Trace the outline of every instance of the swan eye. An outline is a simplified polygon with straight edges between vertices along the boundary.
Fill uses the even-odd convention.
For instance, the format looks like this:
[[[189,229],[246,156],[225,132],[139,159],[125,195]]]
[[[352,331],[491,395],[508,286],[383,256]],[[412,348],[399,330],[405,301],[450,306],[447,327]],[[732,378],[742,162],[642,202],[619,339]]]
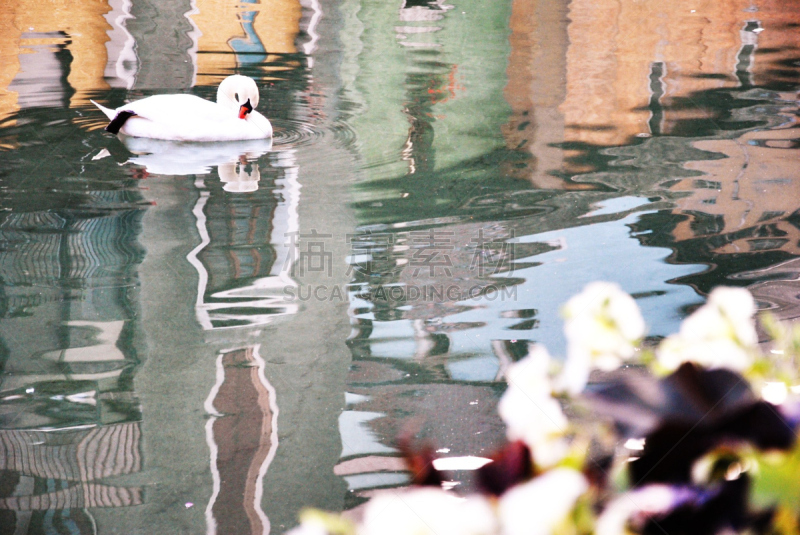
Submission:
[[[239,101],[239,96],[237,92],[236,94],[235,92],[234,97],[237,102]]]

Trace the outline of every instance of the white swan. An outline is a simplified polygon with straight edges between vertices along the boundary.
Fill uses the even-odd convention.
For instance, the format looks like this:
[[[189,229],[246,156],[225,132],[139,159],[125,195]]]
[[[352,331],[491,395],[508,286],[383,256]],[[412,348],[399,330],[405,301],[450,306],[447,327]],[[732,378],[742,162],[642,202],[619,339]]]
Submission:
[[[189,94],[156,95],[132,102],[113,110],[92,101],[111,121],[105,130],[115,134],[119,133],[129,136],[167,140],[199,142],[263,139],[272,137],[272,127],[268,119],[255,110],[259,100],[259,92],[254,80],[246,76],[232,75],[223,80],[218,89],[216,103]]]

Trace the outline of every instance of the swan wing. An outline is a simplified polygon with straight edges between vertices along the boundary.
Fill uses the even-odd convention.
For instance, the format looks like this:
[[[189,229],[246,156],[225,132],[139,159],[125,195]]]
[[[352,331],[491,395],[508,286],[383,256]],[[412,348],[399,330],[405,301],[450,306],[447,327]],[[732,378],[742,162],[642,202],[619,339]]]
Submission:
[[[256,111],[252,111],[248,116],[246,121],[253,131],[254,135],[253,139],[264,138],[271,138],[273,135],[273,129],[269,120],[262,114]],[[258,136],[258,132],[263,135]]]
[[[137,116],[154,122],[178,124],[194,121],[204,121],[215,123],[231,117],[231,112],[222,106],[193,95],[176,94],[174,95],[158,95],[135,101],[117,109],[117,112],[124,110],[133,112]]]

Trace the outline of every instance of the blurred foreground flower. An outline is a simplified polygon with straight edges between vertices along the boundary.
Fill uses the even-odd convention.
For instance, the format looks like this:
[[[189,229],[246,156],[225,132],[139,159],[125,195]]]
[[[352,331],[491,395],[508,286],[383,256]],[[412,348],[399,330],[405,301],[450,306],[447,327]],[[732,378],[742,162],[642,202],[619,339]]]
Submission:
[[[718,368],[725,367],[741,372],[749,368],[753,363],[752,351],[758,340],[753,316],[756,310],[755,303],[750,293],[744,289],[719,287],[713,290],[709,296],[708,302],[683,321],[679,333],[668,337],[661,344],[657,352],[658,361],[662,367],[669,371],[677,369],[683,362],[694,362],[708,368]]]
[[[751,511],[748,505],[749,480],[745,477],[735,480],[722,482],[712,487],[663,485],[649,485],[623,494],[612,500],[605,508],[596,523],[595,535],[627,535],[633,532],[647,534],[679,533],[689,535],[729,534],[736,533],[765,534],[773,532],[768,527],[773,514],[769,510],[757,512]]]
[[[355,532],[355,525],[338,515],[314,509],[309,508],[302,511],[300,515],[300,524],[296,527],[286,532],[286,535],[353,535]]]
[[[501,497],[498,506],[499,517],[503,535],[547,535],[555,532],[559,526],[568,522],[570,513],[573,509],[579,497],[588,490],[588,482],[580,472],[567,468],[554,468],[526,483],[514,487]]]
[[[645,333],[645,324],[636,302],[616,284],[604,282],[594,282],[587,285],[583,291],[569,300],[563,310],[565,321],[564,329],[568,344],[566,361],[556,387],[572,395],[580,393],[587,383],[591,369],[596,368],[606,371],[614,370],[634,355],[638,343]]]
[[[763,450],[788,450],[795,443],[796,427],[779,408],[759,399],[742,376],[730,370],[720,369],[707,370],[692,363],[684,363],[672,374],[660,380],[652,378],[621,379],[598,386],[586,395],[595,412],[612,418],[625,434],[645,437],[643,447],[628,464],[632,486],[639,486],[649,483],[665,483],[687,484],[692,481],[692,467],[696,461],[709,452],[721,446],[734,447],[746,445]]]
[[[507,436],[510,441],[521,440],[532,450],[535,463],[540,467],[553,466],[567,453],[567,444],[564,436],[568,430],[569,424],[558,401],[551,396],[552,389],[548,374],[551,358],[545,347],[540,345],[534,345],[527,357],[511,366],[506,375],[509,386],[498,404],[498,413],[507,426]]]
[[[434,446],[412,447],[413,434],[399,437],[398,448],[405,455],[415,486],[402,491],[384,491],[365,504],[363,521],[356,525],[328,513],[306,514],[291,535],[589,535],[616,535],[678,533],[686,535],[729,534],[800,535],[800,447],[796,438],[800,422],[800,402],[793,396],[800,376],[800,327],[788,327],[770,319],[764,326],[775,340],[771,355],[759,354],[754,321],[755,303],[747,290],[720,288],[712,291],[707,302],[682,323],[680,332],[663,340],[654,362],[646,349],[640,365],[609,374],[634,356],[646,328],[634,300],[611,283],[593,283],[564,306],[569,355],[554,380],[551,376],[554,362],[543,345],[531,345],[529,355],[506,370],[507,388],[497,408],[506,425],[509,442],[490,456],[492,461],[478,468],[474,482],[479,492],[460,496],[440,489],[446,479],[434,464],[438,450]],[[569,402],[571,423],[560,402]],[[555,398],[554,393],[574,396],[568,400]],[[587,388],[590,371],[597,373]]]
[[[480,495],[472,494],[465,497],[459,497],[439,489],[424,487],[398,492],[389,491],[379,494],[367,504],[363,520],[357,530],[358,535],[547,535],[570,523],[570,516],[578,500],[588,489],[588,483],[580,472],[567,468],[555,468],[523,484],[515,486],[494,502]],[[312,525],[306,533],[313,535]],[[305,535],[305,531],[296,535]]]
[[[596,524],[595,535],[626,535],[629,531],[629,524],[640,528],[644,525],[645,521],[654,516],[665,513],[671,509],[676,501],[675,489],[667,485],[652,485],[635,491],[623,494],[610,501],[598,518]]]
[[[401,492],[389,492],[378,495],[367,504],[363,520],[357,531],[358,535],[490,535],[497,533],[497,522],[492,508],[488,500],[478,495],[460,498],[442,490],[429,487],[423,487]]]

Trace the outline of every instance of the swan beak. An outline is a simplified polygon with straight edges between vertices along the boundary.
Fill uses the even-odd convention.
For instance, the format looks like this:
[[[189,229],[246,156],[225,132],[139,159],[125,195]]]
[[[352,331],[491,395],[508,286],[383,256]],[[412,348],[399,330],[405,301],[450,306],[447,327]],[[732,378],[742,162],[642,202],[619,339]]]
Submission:
[[[239,118],[241,119],[245,119],[247,115],[251,112],[252,112],[253,108],[250,103],[250,102],[249,98],[246,103],[240,106],[239,114]]]

